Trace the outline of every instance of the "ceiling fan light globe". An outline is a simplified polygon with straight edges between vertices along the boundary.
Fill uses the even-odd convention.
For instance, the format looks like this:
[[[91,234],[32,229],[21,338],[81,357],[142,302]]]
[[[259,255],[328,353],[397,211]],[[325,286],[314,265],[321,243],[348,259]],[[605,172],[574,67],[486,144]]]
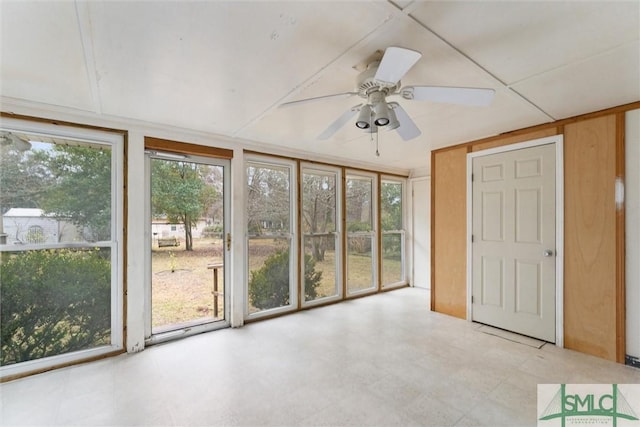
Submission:
[[[389,118],[389,123],[386,127],[387,130],[392,130],[397,129],[400,125],[400,124],[394,111],[393,108],[389,107],[389,114],[388,112]]]
[[[389,114],[390,109],[383,96],[378,93],[379,97],[373,105],[374,118],[374,122],[376,126],[384,126],[388,125],[390,121]]]
[[[364,105],[361,109],[357,120],[355,124],[359,129],[367,129],[371,127],[371,107],[368,105]]]

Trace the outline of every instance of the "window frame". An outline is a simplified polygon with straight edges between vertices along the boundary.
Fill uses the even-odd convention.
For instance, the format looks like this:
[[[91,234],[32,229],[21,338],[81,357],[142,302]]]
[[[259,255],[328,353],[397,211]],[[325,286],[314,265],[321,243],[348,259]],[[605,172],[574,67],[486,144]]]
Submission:
[[[300,291],[300,308],[306,308],[325,304],[344,299],[344,260],[343,225],[344,221],[343,206],[343,169],[340,167],[300,161],[299,194],[297,199],[301,216],[304,209],[304,191],[303,184],[305,171],[335,174],[336,179],[335,188],[335,198],[336,202],[335,211],[335,231],[331,232],[335,235],[335,268],[336,294],[307,301],[304,297],[302,290],[304,286],[303,280],[305,275],[304,266],[305,262],[299,262],[299,277],[301,278],[299,287]],[[301,217],[299,222],[300,232],[299,242],[300,248],[300,258],[304,261],[304,242],[305,234],[302,230],[302,219]]]
[[[144,324],[145,345],[153,345],[184,337],[230,327],[231,305],[230,268],[222,268],[224,287],[220,290],[224,303],[223,318],[218,320],[197,322],[188,326],[156,332],[153,331],[152,320],[152,244],[145,251],[145,271]],[[145,235],[151,239],[148,243],[152,243],[151,221],[152,172],[151,161],[159,160],[177,161],[207,166],[222,167],[224,172],[223,179],[223,207],[224,227],[222,233],[224,237],[230,232],[231,204],[230,188],[231,172],[231,159],[220,156],[206,156],[194,150],[196,154],[182,154],[177,151],[170,152],[148,149],[145,152],[145,218],[149,219],[145,224]],[[229,251],[223,249],[224,266],[231,265]],[[176,224],[170,227],[171,231],[184,232],[184,225]],[[165,157],[174,155],[183,156],[183,158]]]
[[[295,311],[299,308],[298,265],[299,254],[298,237],[298,202],[297,193],[298,184],[297,161],[257,154],[245,154],[244,159],[243,171],[245,191],[247,184],[247,169],[252,165],[265,167],[284,168],[289,169],[289,233],[282,233],[282,237],[289,238],[289,305],[262,310],[249,314],[249,282],[250,278],[249,263],[249,249],[250,237],[247,218],[245,218],[244,230],[245,234],[244,239],[245,243],[244,252],[244,265],[243,314],[244,320],[249,321]],[[248,191],[244,199],[245,211],[248,203]]]
[[[345,206],[344,213],[344,222],[345,226],[344,237],[345,241],[344,250],[344,267],[345,273],[344,277],[345,285],[345,297],[347,298],[372,294],[378,292],[380,279],[379,272],[379,251],[380,247],[379,228],[379,174],[372,172],[367,172],[359,170],[346,169],[344,173],[345,188],[343,197]],[[365,233],[360,232],[352,233],[348,232],[347,203],[347,180],[351,177],[358,177],[371,179],[371,232]],[[372,279],[372,286],[364,289],[353,291],[349,291],[349,278],[348,274],[349,264],[349,237],[357,234],[365,234],[371,237]]]
[[[0,245],[0,252],[15,252],[32,250],[110,248],[111,254],[111,295],[110,344],[17,363],[0,367],[0,379],[11,378],[75,363],[124,352],[124,308],[125,304],[124,283],[125,235],[124,201],[126,196],[124,165],[124,156],[126,141],[124,131],[110,131],[88,127],[60,125],[46,122],[0,117],[0,127],[4,130],[27,133],[37,136],[58,138],[93,145],[111,147],[111,233],[109,241],[69,243],[55,243],[12,245]]]
[[[380,254],[379,258],[380,286],[380,290],[390,290],[406,286],[408,284],[407,277],[407,248],[408,244],[406,236],[407,214],[407,179],[383,174],[380,174],[380,184],[378,194],[380,199],[379,203],[380,227]],[[397,183],[402,186],[401,197],[401,209],[402,227],[398,230],[384,230],[381,223],[382,217],[382,199],[381,195],[383,186],[386,182]],[[384,253],[383,243],[385,234],[389,235],[394,234],[399,234],[401,238],[401,275],[401,280],[391,283],[386,284],[383,282],[384,274],[384,263],[383,259]]]

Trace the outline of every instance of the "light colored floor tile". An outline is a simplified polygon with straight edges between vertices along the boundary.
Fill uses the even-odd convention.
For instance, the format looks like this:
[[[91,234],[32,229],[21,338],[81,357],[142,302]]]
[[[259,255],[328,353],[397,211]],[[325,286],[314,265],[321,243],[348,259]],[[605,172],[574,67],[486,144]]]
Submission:
[[[509,427],[515,427],[536,426],[537,424],[535,409],[532,413],[528,408],[513,407],[497,403],[489,399],[485,399],[477,405],[459,421],[455,426],[489,426],[498,427],[502,426]]]
[[[476,389],[469,387],[465,382],[456,381],[452,379],[436,383],[423,398],[430,399],[447,404],[449,406],[463,413],[467,413],[474,409],[482,400],[485,394]]]
[[[404,416],[415,423],[425,426],[452,426],[464,416],[464,412],[453,407],[442,401],[428,395],[422,395],[405,405],[404,410]]]
[[[0,425],[5,426],[35,425],[130,426],[286,426],[309,425],[344,426],[514,426],[536,424],[537,383],[640,383],[640,370],[549,345],[537,349],[478,332],[478,324],[428,311],[428,292],[408,288],[250,324],[244,328],[221,330],[151,347],[140,353],[120,356],[0,384]]]

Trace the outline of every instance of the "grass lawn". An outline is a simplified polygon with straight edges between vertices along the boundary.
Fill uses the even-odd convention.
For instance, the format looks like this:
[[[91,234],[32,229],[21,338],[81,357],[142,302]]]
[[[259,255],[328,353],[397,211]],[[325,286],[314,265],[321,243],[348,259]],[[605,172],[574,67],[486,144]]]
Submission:
[[[165,247],[159,248],[154,244],[152,252],[152,327],[156,328],[195,320],[208,319],[213,320],[213,271],[206,268],[209,263],[222,262],[222,251],[223,243],[221,239],[194,239],[194,250],[189,252],[185,250],[183,241],[180,247]],[[221,268],[218,272],[219,288],[221,292],[224,288],[224,275]],[[219,298],[219,316],[224,316],[223,298]]]
[[[158,248],[154,241],[152,252],[152,326],[156,332],[167,327],[200,320],[213,320],[213,271],[207,268],[208,264],[223,261],[223,241],[219,239],[194,239],[194,250],[187,252],[182,241],[181,246]],[[350,254],[347,263],[348,285],[351,292],[369,288],[372,280],[372,268],[370,255]],[[249,245],[248,267],[251,272],[261,268],[268,257],[280,250],[286,250],[288,244],[286,240],[262,239],[252,239]],[[317,291],[317,298],[336,295],[335,251],[326,251],[324,260],[316,262],[315,269],[322,272],[322,279]],[[383,259],[383,284],[396,282],[401,278],[402,269],[399,260]],[[220,268],[218,274],[219,292],[224,290],[224,272]],[[224,317],[223,296],[218,301],[219,318]],[[253,307],[252,312],[258,310]]]

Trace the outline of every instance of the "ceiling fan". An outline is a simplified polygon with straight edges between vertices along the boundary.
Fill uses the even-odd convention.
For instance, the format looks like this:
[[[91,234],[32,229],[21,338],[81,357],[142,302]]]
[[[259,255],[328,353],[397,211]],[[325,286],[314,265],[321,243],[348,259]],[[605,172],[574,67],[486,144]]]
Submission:
[[[358,96],[366,101],[352,107],[341,115],[318,136],[321,141],[331,137],[357,114],[356,127],[368,133],[376,133],[378,128],[395,129],[405,142],[418,136],[422,133],[397,101],[387,102],[388,97],[399,97],[405,100],[426,101],[473,106],[486,106],[490,104],[496,92],[492,89],[484,88],[421,86],[409,86],[401,87],[401,79],[422,56],[421,52],[399,47],[388,47],[380,61],[372,61],[358,77],[355,91],[328,95],[283,103],[279,107],[286,107],[334,98]]]

